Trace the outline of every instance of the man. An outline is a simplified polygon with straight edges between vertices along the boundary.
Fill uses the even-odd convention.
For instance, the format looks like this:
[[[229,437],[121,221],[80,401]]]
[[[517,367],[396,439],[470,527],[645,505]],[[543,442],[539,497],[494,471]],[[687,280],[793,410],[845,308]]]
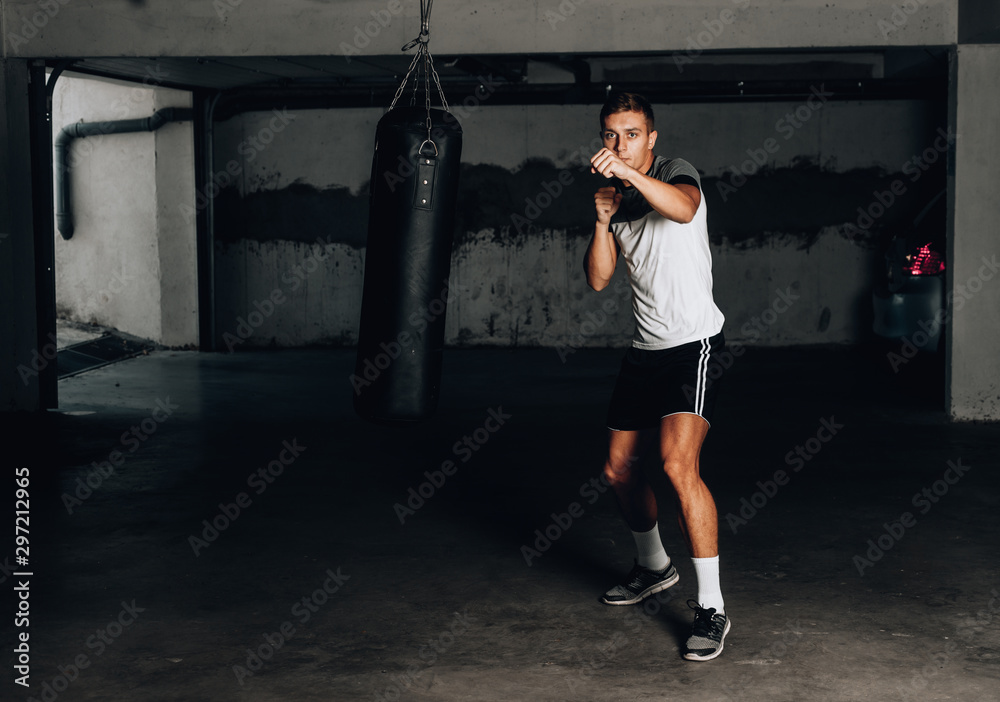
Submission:
[[[713,497],[700,477],[699,454],[710,424],[716,388],[707,375],[711,359],[723,349],[723,315],[713,301],[711,263],[704,202],[698,173],[687,161],[654,156],[653,110],[646,99],[633,93],[612,93],[600,114],[604,147],[591,158],[592,170],[612,180],[613,185],[600,188],[595,195],[597,222],[584,262],[588,284],[597,292],[609,285],[620,252],[626,260],[636,324],[632,345],[623,360],[608,412],[609,446],[604,472],[636,541],[638,557],[625,582],[610,589],[601,599],[608,605],[632,605],[679,582],[678,573],[660,542],[655,495],[637,463],[641,430],[653,429],[658,435],[662,466],[678,498],[680,527],[692,557],[698,584],[698,601],[688,601],[695,613],[692,633],[685,646],[684,658],[704,662],[720,655],[730,624],[719,584],[718,521]]]

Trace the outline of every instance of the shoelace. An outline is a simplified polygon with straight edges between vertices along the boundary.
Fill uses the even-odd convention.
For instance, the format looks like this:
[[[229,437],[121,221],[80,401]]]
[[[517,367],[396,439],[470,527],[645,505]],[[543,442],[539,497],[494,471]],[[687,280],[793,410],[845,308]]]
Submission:
[[[643,582],[641,577],[645,569],[642,568],[636,563],[631,570],[628,585],[631,588],[635,588],[643,586]]]
[[[695,611],[695,620],[693,624],[693,635],[709,638],[720,638],[722,629],[722,622],[718,621],[713,618],[716,613],[715,608],[701,608],[693,600],[689,600],[688,606]]]

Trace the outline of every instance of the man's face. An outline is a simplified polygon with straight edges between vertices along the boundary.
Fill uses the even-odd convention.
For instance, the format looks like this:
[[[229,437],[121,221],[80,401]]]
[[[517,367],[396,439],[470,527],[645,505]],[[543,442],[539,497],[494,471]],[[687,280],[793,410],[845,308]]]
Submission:
[[[640,112],[618,112],[606,117],[602,134],[604,147],[611,151],[627,165],[643,173],[647,171],[654,157],[652,150],[658,134],[654,131],[650,132],[644,114]]]

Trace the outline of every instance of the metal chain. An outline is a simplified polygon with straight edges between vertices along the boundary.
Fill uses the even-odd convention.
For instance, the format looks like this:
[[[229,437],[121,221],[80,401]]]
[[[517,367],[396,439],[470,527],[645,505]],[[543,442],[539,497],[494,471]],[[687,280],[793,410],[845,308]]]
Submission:
[[[434,67],[433,60],[431,57],[430,63],[431,69],[442,105],[445,111],[450,112],[450,110],[443,91],[438,74]]]
[[[414,77],[413,90],[410,101],[411,108],[415,105],[416,95],[420,81],[420,74],[422,69],[424,82],[427,137],[427,141],[431,141],[432,122],[431,115],[431,89],[430,80],[432,76],[444,111],[450,112],[438,74],[428,47],[429,33],[429,21],[433,0],[421,0],[421,31],[419,36],[401,48],[404,52],[416,46],[417,50],[412,59],[402,82],[396,92],[389,109],[394,109],[412,75],[416,72]]]
[[[420,55],[419,51],[414,56],[410,64],[406,74],[395,95],[389,109],[391,111],[395,106],[398,100],[402,94],[409,79],[412,73]]]
[[[410,99],[410,108],[414,107],[416,103],[417,93],[419,85],[419,69],[418,70],[418,74],[413,81],[412,92]]]
[[[431,141],[432,122],[431,117],[430,84],[429,65],[431,64],[429,59],[430,55],[429,50],[424,50],[424,77],[425,99],[427,137],[427,141]]]

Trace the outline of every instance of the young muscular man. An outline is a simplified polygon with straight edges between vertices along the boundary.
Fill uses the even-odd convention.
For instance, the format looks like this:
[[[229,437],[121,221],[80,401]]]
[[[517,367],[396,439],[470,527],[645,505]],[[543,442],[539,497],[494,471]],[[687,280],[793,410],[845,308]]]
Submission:
[[[628,93],[612,94],[600,113],[604,147],[591,158],[592,170],[613,181],[595,193],[597,222],[584,262],[588,284],[597,292],[609,285],[620,252],[626,261],[636,323],[632,344],[623,360],[608,412],[609,446],[604,471],[637,544],[638,558],[626,581],[605,593],[601,600],[610,605],[632,605],[679,582],[678,573],[660,542],[655,495],[637,463],[641,430],[657,430],[662,466],[678,498],[680,528],[689,548],[698,581],[698,601],[688,601],[695,613],[693,629],[684,649],[684,658],[703,662],[720,655],[730,624],[719,584],[718,523],[714,499],[700,476],[699,454],[710,424],[716,389],[707,374],[713,355],[723,350],[723,315],[714,302],[706,208],[697,171],[686,161],[653,155],[656,138],[651,105],[642,96]]]

